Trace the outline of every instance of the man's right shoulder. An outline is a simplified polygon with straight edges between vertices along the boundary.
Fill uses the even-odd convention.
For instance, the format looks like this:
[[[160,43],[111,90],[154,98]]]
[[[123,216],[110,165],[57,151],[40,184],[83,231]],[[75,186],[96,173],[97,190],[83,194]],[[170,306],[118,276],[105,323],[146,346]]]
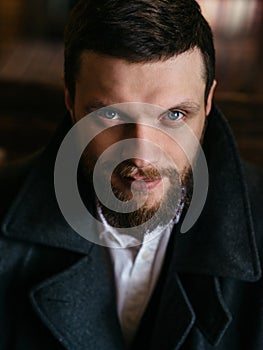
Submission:
[[[30,171],[34,166],[39,157],[42,152],[38,152],[34,154],[26,157],[22,159],[11,163],[1,167],[0,170],[0,221],[7,211],[25,180]]]

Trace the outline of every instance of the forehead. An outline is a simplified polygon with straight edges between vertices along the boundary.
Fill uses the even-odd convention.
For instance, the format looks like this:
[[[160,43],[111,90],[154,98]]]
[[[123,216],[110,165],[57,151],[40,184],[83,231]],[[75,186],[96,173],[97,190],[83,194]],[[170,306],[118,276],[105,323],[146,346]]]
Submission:
[[[87,102],[102,98],[106,105],[107,104],[126,102],[142,102],[163,105],[166,107],[169,99],[178,100],[184,98],[195,99],[203,97],[205,88],[205,71],[202,56],[198,48],[168,59],[154,62],[132,63],[125,60],[90,52],[83,52],[80,59],[80,67],[78,76],[76,82],[76,98],[83,99]]]

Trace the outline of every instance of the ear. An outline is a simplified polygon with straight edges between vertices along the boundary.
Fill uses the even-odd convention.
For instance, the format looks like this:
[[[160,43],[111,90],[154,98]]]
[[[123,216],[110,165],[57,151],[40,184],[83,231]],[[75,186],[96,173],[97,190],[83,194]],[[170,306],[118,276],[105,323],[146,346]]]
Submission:
[[[212,105],[213,98],[215,90],[217,84],[216,80],[214,80],[210,90],[209,93],[207,100],[206,107],[206,115],[207,117],[209,113],[210,113]]]
[[[64,98],[66,107],[71,116],[72,121],[74,121],[73,104],[73,102],[68,89],[65,85],[64,90]]]

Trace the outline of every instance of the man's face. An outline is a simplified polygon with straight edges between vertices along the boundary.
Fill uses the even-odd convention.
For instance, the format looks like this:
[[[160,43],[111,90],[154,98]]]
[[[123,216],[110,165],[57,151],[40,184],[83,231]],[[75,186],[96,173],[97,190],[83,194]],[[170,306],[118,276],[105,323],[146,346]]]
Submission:
[[[175,179],[177,173],[183,182],[189,172],[189,163],[187,157],[179,143],[174,142],[175,134],[180,134],[183,125],[187,125],[199,141],[202,137],[206,118],[210,111],[212,98],[215,84],[212,88],[207,102],[205,103],[205,88],[204,67],[201,54],[198,48],[167,60],[150,63],[130,63],[124,60],[85,51],[81,56],[81,64],[75,87],[75,99],[72,103],[66,88],[66,103],[74,122],[91,113],[88,132],[97,134],[87,148],[83,159],[91,179],[94,167],[102,153],[109,149],[101,174],[105,181],[109,180],[116,196],[123,201],[133,198],[136,202],[147,193],[147,198],[141,215],[146,216],[152,209],[156,210],[162,201],[167,202],[172,194],[171,190],[178,185]],[[120,159],[120,164],[108,179],[107,166],[115,159]],[[122,141],[133,140],[129,147]],[[110,147],[119,142],[118,147]],[[100,128],[106,129],[99,134]]]

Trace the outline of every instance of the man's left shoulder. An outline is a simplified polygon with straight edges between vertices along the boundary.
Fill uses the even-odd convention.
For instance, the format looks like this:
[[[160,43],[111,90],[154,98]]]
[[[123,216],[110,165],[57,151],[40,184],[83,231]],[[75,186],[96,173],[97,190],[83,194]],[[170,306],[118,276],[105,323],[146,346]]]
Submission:
[[[260,251],[263,251],[263,214],[262,210],[263,204],[263,169],[255,165],[245,162],[244,163],[244,171],[248,190],[248,194],[251,208],[252,218],[254,225],[256,236],[257,242],[259,246]]]
[[[254,204],[261,204],[262,206],[263,196],[263,189],[262,185],[263,177],[263,169],[260,167],[250,163],[244,161],[243,165],[244,167],[244,171],[250,199]]]

